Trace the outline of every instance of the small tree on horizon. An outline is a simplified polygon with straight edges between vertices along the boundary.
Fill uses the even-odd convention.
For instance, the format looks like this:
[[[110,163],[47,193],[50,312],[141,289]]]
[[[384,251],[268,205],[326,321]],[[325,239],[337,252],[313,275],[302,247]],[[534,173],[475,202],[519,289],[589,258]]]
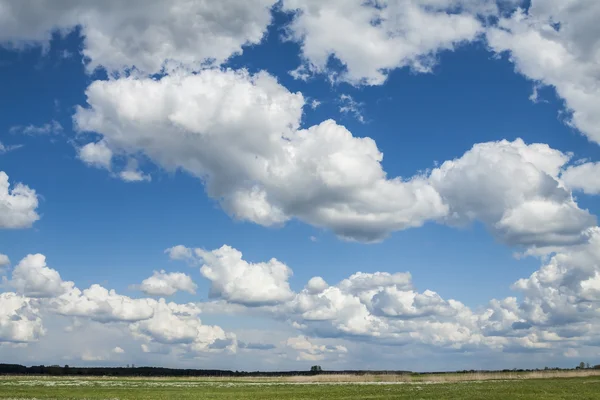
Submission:
[[[315,365],[311,367],[310,371],[314,373],[318,373],[323,371],[322,370],[321,366],[317,365]]]

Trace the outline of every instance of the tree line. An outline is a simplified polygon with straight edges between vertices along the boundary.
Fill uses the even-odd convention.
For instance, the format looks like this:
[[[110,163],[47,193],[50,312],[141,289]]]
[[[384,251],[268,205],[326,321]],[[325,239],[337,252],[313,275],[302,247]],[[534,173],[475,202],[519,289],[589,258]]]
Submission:
[[[77,367],[53,365],[47,366],[41,365],[29,367],[17,364],[0,364],[0,375],[40,375],[63,376],[84,376],[145,377],[228,377],[274,377],[289,376],[334,375],[340,374],[351,375],[377,374],[382,375],[404,375],[408,374],[415,375],[470,373],[492,372],[530,372],[548,370],[558,371],[570,369],[560,368],[526,369],[506,369],[493,371],[487,370],[466,370],[447,372],[423,372],[419,373],[401,370],[324,370],[318,365],[311,366],[309,370],[287,371],[242,371],[207,369],[186,369],[154,367]],[[589,366],[589,364],[584,364],[588,369],[600,369],[600,365]],[[580,365],[574,369],[581,369]]]
[[[244,377],[246,376],[261,377],[315,375],[316,374],[351,374],[360,375],[377,373],[380,374],[410,374],[410,371],[377,371],[355,370],[330,370],[326,371],[322,370],[320,366],[312,366],[310,370],[300,371],[273,371],[269,372],[261,371],[241,371],[206,369],[180,369],[157,367],[72,367],[68,365],[62,366],[54,365],[46,366],[42,365],[29,367],[17,364],[0,364],[0,375],[67,375],[74,376],[78,375],[83,376],[113,376],[120,377],[142,376],[157,377],[163,376],[214,377]]]

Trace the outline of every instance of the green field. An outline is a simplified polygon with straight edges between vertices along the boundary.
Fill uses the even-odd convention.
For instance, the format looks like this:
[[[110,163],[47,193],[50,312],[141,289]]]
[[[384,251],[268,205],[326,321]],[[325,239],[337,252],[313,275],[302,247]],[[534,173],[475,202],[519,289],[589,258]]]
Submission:
[[[370,380],[352,378],[317,382],[307,380],[247,379],[170,379],[99,378],[11,377],[0,378],[0,399],[162,399],[283,399],[498,399],[580,399],[600,399],[600,376],[563,378],[524,378],[468,380],[461,379],[454,382],[429,380],[381,380],[376,382],[376,377]]]

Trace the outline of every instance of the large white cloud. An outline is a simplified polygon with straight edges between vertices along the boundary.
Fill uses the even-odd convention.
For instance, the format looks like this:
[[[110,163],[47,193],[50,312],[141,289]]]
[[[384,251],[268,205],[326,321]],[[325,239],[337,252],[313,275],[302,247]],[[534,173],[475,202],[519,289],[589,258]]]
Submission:
[[[570,115],[566,118],[569,123],[581,131],[592,141],[600,143],[600,29],[596,21],[600,18],[600,3],[594,0],[532,0],[527,12],[519,8],[511,17],[501,19],[497,27],[490,28],[487,32],[487,39],[492,50],[499,53],[508,52],[518,71],[539,85],[546,85],[554,87],[558,95],[565,100],[565,106]]]
[[[42,325],[42,321],[36,308],[31,304],[30,299],[10,292],[0,294],[0,342],[28,342],[37,340],[45,331]]]
[[[429,289],[420,294],[413,289],[410,274],[406,273],[391,274],[386,272],[366,273],[359,272],[333,286],[318,284],[319,289],[315,290],[314,280],[321,282],[320,278],[313,278],[306,287],[280,309],[270,311],[276,313],[283,312],[286,318],[292,321],[295,326],[306,333],[323,337],[342,337],[364,339],[374,342],[402,344],[420,342],[441,346],[465,346],[481,336],[475,323],[473,313],[460,302],[453,300],[445,300]],[[435,329],[443,329],[448,336],[445,342],[435,343],[430,336]]]
[[[345,67],[345,71],[331,77],[337,80],[343,80],[355,84],[383,84],[391,70],[407,66],[416,71],[428,72],[435,63],[437,54],[443,50],[452,50],[460,43],[473,40],[484,30],[476,14],[488,15],[497,13],[494,1],[430,0],[385,0],[381,1],[341,0],[323,2],[318,0],[283,0],[283,10],[297,13],[288,28],[290,37],[301,44],[301,54],[305,64],[293,72],[294,76],[304,77],[312,73],[335,73],[328,68],[331,57],[335,57]]]
[[[202,309],[193,303],[181,304],[148,298],[132,298],[95,284],[82,291],[71,282],[64,282],[57,271],[46,266],[45,255],[35,254],[24,257],[12,272],[12,278],[4,280],[8,287],[14,287],[17,293],[8,292],[0,294],[0,342],[31,342],[37,340],[47,332],[41,321],[49,319],[49,325],[56,327],[55,318],[73,319],[73,324],[64,328],[65,334],[77,334],[80,329],[90,323],[120,327],[122,334],[136,340],[141,340],[148,346],[166,346],[165,351],[179,354],[228,351],[234,353],[237,349],[237,340],[235,335],[213,325],[204,325],[198,317]],[[194,291],[196,287],[186,274],[167,274],[163,271],[152,276],[157,279],[168,281],[168,288],[153,281],[142,286],[153,294],[180,289]],[[89,360],[107,359],[109,352],[91,347],[84,351]]]
[[[578,246],[573,246],[556,254],[543,266],[528,278],[521,279],[514,284],[513,288],[523,293],[525,298],[521,307],[528,321],[533,325],[548,326],[554,326],[578,322],[597,326],[599,322],[598,317],[600,310],[600,228],[594,228],[589,231],[590,241]]]
[[[94,284],[82,292],[75,288],[50,298],[29,298],[16,293],[0,294],[0,340],[16,343],[37,341],[46,331],[42,326],[42,316],[58,315],[76,319],[72,329],[65,330],[65,334],[75,334],[90,321],[99,325],[120,327],[120,335],[142,343],[146,354],[168,354],[178,357],[225,351],[237,352],[237,336],[217,326],[203,324],[198,317],[202,309],[217,315],[220,308],[229,308],[228,314],[254,315],[287,322],[302,335],[284,341],[284,348],[279,350],[274,345],[266,348],[300,360],[327,360],[333,362],[350,353],[345,343],[359,342],[366,346],[412,345],[411,349],[420,348],[476,351],[482,354],[541,351],[551,354],[578,351],[598,343],[600,327],[600,232],[597,227],[587,230],[588,242],[565,248],[548,259],[538,271],[514,284],[513,289],[521,293],[521,301],[514,297],[498,300],[492,299],[486,306],[473,309],[456,300],[443,298],[432,290],[417,291],[414,287],[409,273],[399,272],[356,273],[334,285],[329,284],[319,277],[314,277],[296,294],[286,284],[291,272],[288,267],[276,261],[250,264],[241,259],[241,253],[227,246],[211,252],[196,249],[188,251],[211,269],[205,275],[210,279],[218,280],[219,298],[217,302],[181,304],[146,298],[132,299]],[[119,342],[106,349],[86,348],[91,357],[108,354]],[[265,293],[283,293],[271,284],[283,285],[285,296],[279,298]],[[28,256],[20,264],[28,263]],[[246,284],[239,282],[243,276]]]
[[[139,299],[135,299],[125,296],[117,294],[114,290],[109,290],[97,284],[93,284],[89,288],[82,290],[75,288],[60,296],[51,299],[50,306],[57,313],[61,315],[82,317],[91,319],[102,322],[133,322],[150,318],[154,312],[153,306],[154,300],[145,298]]]
[[[180,305],[173,303],[167,303],[162,299],[154,304],[154,313],[151,318],[132,324],[130,328],[134,334],[151,343],[157,343],[165,345],[183,345],[186,350],[195,352],[210,351],[215,344],[221,342],[226,342],[225,347],[232,351],[236,350],[236,336],[226,332],[218,326],[204,325],[198,317],[200,310],[192,305]]]
[[[154,272],[152,276],[143,280],[139,286],[139,289],[146,294],[156,296],[170,296],[174,294],[178,291],[183,291],[194,294],[197,287],[189,275],[179,272],[167,273],[163,270]]]
[[[562,173],[561,177],[567,186],[573,190],[580,190],[587,194],[600,194],[600,163],[596,162],[586,162],[578,165],[570,166]]]
[[[564,187],[559,178],[560,170],[569,160],[570,156],[543,144],[525,144],[522,140],[518,139],[512,142],[502,141],[477,144],[460,158],[446,162],[431,172],[430,181],[450,207],[446,220],[450,224],[475,220],[479,220],[485,223],[492,233],[507,243],[541,247],[577,243],[585,240],[584,230],[595,225],[597,220],[589,212],[578,207],[568,189]]]
[[[331,120],[304,130],[299,129],[304,100],[301,94],[289,92],[265,72],[252,76],[245,72],[207,70],[197,75],[171,76],[160,80],[142,79],[125,79],[93,83],[87,90],[89,109],[78,109],[75,120],[80,130],[103,133],[105,143],[116,153],[134,153],[140,151],[166,169],[181,168],[204,180],[209,196],[219,200],[224,208],[235,217],[266,225],[280,224],[295,216],[315,225],[329,227],[341,236],[361,240],[376,240],[395,230],[421,225],[427,219],[443,216],[446,210],[438,195],[423,179],[416,177],[410,180],[388,179],[380,164],[382,155],[371,138],[358,138]]]
[[[21,1],[1,0],[0,8],[0,44],[18,47],[39,43],[47,45],[53,31],[67,32],[79,26],[84,42],[82,52],[89,61],[86,65],[90,71],[101,65],[111,72],[118,72],[134,66],[139,70],[150,74],[160,72],[162,68],[171,64],[183,64],[188,68],[199,69],[203,64],[223,62],[233,54],[241,52],[244,45],[260,43],[271,20],[270,9],[275,0],[259,0],[251,2],[228,0],[215,2],[200,0],[153,1],[141,0],[128,1],[108,0],[100,3],[94,0],[42,0],[25,0]]]
[[[420,226],[428,220],[454,224],[480,219],[500,240],[513,245],[541,247],[570,244],[582,240],[581,231],[595,224],[595,218],[586,211],[578,208],[569,191],[559,180],[560,171],[571,156],[542,144],[525,144],[522,140],[479,143],[459,158],[446,162],[432,171],[405,179],[388,177],[381,164],[383,156],[373,139],[355,137],[344,127],[331,120],[300,130],[304,99],[300,93],[291,93],[265,72],[251,75],[244,71],[206,70],[196,75],[183,74],[159,79],[124,79],[94,82],[87,90],[89,108],[79,108],[74,118],[80,130],[103,134],[101,143],[115,153],[134,158],[141,153],[168,170],[182,169],[204,181],[208,195],[219,201],[224,209],[234,217],[265,225],[279,225],[294,217],[316,226],[329,228],[340,237],[362,241],[377,241],[395,231]]]
[[[490,352],[519,352],[528,351],[562,352],[569,348],[583,348],[599,341],[597,332],[600,325],[600,255],[598,227],[586,230],[588,242],[565,247],[528,278],[517,281],[511,288],[523,295],[521,301],[514,297],[497,300],[493,298],[487,305],[473,309],[454,299],[445,299],[432,290],[417,291],[413,286],[410,274],[397,272],[356,273],[334,285],[330,285],[318,276],[310,279],[305,288],[288,300],[257,307],[252,303],[253,313],[286,321],[305,335],[312,337],[345,339],[378,344],[411,345]],[[299,350],[306,349],[304,357],[318,359],[324,356],[323,348],[311,346],[303,338],[292,340]],[[246,314],[248,309],[232,308],[222,302],[226,297],[213,304],[212,314],[221,310],[234,314]],[[222,275],[220,284],[226,286],[236,282],[232,275]],[[234,303],[239,306],[245,304],[235,299]],[[202,309],[209,310],[208,303],[202,305]]]
[[[55,297],[66,293],[74,287],[73,282],[64,282],[57,271],[47,266],[45,256],[41,254],[29,255],[22,259],[12,272],[12,278],[9,283],[18,293],[29,297],[42,298]]]
[[[40,218],[36,211],[38,204],[38,200],[36,191],[20,183],[16,184],[13,188],[10,187],[8,175],[4,171],[0,171],[0,228],[6,228],[10,229],[31,227],[32,224]]]
[[[203,263],[200,270],[203,276],[212,282],[209,297],[225,299],[230,302],[252,306],[256,305],[277,304],[290,299],[293,295],[287,279],[292,275],[291,269],[277,259],[273,259],[263,263],[249,263],[242,259],[242,252],[228,246],[224,246],[219,249],[208,251],[198,249],[194,250]]]

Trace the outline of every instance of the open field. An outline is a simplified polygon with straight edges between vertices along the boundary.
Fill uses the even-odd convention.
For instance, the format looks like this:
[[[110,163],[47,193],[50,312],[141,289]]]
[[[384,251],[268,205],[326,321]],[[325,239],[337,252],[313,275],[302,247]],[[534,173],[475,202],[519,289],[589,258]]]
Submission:
[[[600,399],[600,374],[596,371],[568,372],[458,374],[403,376],[378,375],[351,376],[347,375],[304,377],[274,378],[117,378],[59,377],[0,377],[0,399],[141,399],[156,400],[175,399],[179,400],[194,399],[366,399],[515,399],[523,400],[532,399]]]

